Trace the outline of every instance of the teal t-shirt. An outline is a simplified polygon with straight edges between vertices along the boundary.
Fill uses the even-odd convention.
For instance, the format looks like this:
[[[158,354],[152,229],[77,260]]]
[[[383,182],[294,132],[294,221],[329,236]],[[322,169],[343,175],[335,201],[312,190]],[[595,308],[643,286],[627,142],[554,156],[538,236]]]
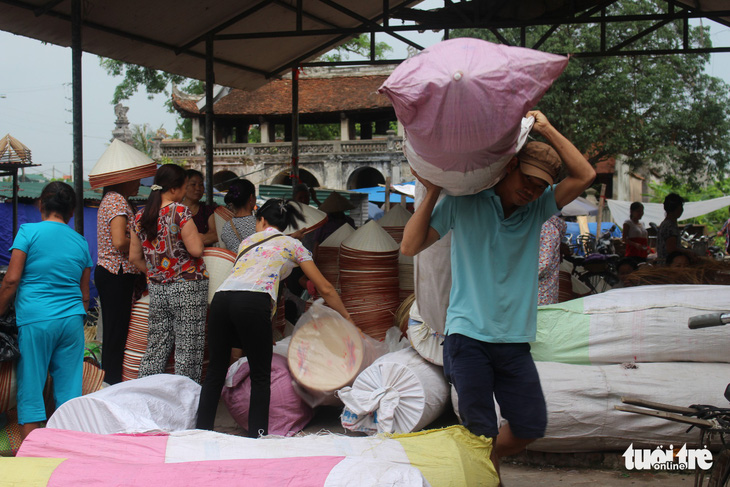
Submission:
[[[85,268],[91,268],[93,263],[86,240],[66,224],[50,221],[22,224],[10,249],[22,250],[26,255],[26,261],[17,292],[15,303],[17,325],[22,326],[28,324],[86,314],[83,304],[80,286],[80,279]]]
[[[505,220],[500,198],[491,188],[473,195],[461,196],[446,196],[436,205],[429,224],[442,236],[452,230],[451,257],[452,284],[445,330],[447,334],[461,334],[481,341],[495,343],[521,343],[535,341],[536,327],[539,245],[541,226],[549,217],[558,211],[553,190],[549,187],[537,200],[517,209]]]

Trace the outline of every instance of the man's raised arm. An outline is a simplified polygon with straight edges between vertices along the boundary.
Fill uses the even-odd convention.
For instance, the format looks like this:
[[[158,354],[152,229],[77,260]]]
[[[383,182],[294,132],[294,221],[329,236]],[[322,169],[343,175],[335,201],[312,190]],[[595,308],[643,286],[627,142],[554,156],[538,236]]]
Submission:
[[[425,249],[437,241],[440,237],[438,233],[430,225],[431,215],[435,206],[442,188],[435,185],[426,180],[419,177],[415,171],[412,171],[414,175],[426,188],[426,195],[413,215],[406,224],[401,245],[401,252],[407,256],[413,256]]]
[[[557,184],[554,191],[557,207],[561,209],[583,193],[592,183],[596,175],[594,168],[571,142],[551,125],[546,116],[539,111],[529,111],[526,116],[532,116],[536,119],[532,130],[543,136],[557,152],[568,172],[568,176]]]

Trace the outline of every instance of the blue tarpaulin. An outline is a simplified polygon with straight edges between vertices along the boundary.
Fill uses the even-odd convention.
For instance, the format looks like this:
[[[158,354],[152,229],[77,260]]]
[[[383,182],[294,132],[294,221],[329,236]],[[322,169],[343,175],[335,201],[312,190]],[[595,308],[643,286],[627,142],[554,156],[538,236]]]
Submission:
[[[10,258],[10,248],[12,245],[13,234],[12,229],[12,202],[0,203],[0,265],[8,265]],[[97,208],[84,207],[84,236],[87,241],[93,262],[96,263],[98,254],[97,249]],[[18,224],[41,222],[41,214],[35,205],[18,203]],[[91,297],[92,299],[96,297],[97,293],[93,283],[93,270],[92,268]],[[70,228],[74,228],[74,219],[72,218],[69,223]],[[63,256],[58,256],[58,258],[63,258]]]
[[[385,202],[385,187],[379,187],[363,188],[359,188],[352,190],[354,192],[368,194],[368,198],[370,202],[383,203]],[[399,194],[391,193],[390,198],[390,203],[401,203],[401,195]],[[406,203],[412,203],[414,202],[413,198],[406,196]]]

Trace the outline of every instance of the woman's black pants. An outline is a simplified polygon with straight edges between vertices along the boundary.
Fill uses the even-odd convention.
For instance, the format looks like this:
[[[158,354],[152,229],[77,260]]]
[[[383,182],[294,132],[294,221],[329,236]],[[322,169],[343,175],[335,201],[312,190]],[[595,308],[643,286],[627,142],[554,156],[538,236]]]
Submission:
[[[208,323],[208,343],[210,360],[200,397],[196,428],[212,430],[219,401],[229,364],[232,346],[239,345],[248,359],[250,369],[251,387],[249,413],[248,436],[254,438],[268,434],[271,375],[272,347],[271,298],[268,293],[244,291],[221,291],[216,293],[210,307]]]

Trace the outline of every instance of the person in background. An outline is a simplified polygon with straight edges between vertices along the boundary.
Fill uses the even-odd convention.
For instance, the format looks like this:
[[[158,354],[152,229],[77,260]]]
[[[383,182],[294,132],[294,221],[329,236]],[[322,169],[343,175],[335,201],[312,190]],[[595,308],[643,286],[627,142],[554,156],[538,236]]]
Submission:
[[[688,250],[682,249],[681,245],[680,232],[677,221],[683,212],[684,199],[676,193],[670,193],[665,197],[663,205],[666,213],[666,217],[659,227],[657,237],[657,260],[660,262],[666,262],[668,255],[676,251],[686,253],[691,260],[691,254]]]
[[[333,233],[343,225],[348,224],[355,228],[355,223],[353,219],[345,214],[345,211],[354,209],[355,205],[338,193],[333,191],[319,207],[319,210],[327,213],[327,222],[321,227],[314,231],[313,236],[316,245],[320,244],[325,240]]]
[[[215,223],[214,211],[217,206],[215,203],[210,204],[200,203],[205,191],[204,180],[202,173],[193,169],[188,169],[186,173],[188,181],[184,197],[182,203],[187,206],[193,216],[193,220],[198,230],[202,235],[204,246],[209,246],[217,242],[218,238]]]
[[[317,206],[321,205],[316,195],[314,188],[309,188],[305,183],[301,183],[294,186],[292,192],[293,196],[292,200],[306,205],[308,205],[313,201]]]
[[[102,200],[97,213],[97,229],[98,259],[94,274],[94,282],[99,294],[102,317],[102,367],[105,372],[104,381],[111,385],[121,382],[123,356],[128,333],[135,286],[142,274],[129,260],[129,247],[133,231],[134,209],[128,198],[137,194],[140,183],[139,178],[126,182],[104,187]]]
[[[724,236],[726,243],[725,247],[725,251],[726,255],[730,255],[730,218],[728,218],[721,230],[716,234],[719,236]]]
[[[242,240],[255,233],[256,221],[253,215],[253,211],[256,205],[255,186],[251,182],[246,179],[237,179],[232,182],[225,197],[225,202],[229,207],[233,213],[233,218],[224,224],[221,234],[221,239],[227,248],[232,251],[236,252]]]
[[[350,316],[332,284],[325,279],[314,263],[310,252],[297,240],[281,233],[289,226],[296,228],[303,218],[295,205],[280,199],[270,199],[256,211],[256,233],[243,241],[230,275],[217,290],[211,304],[208,334],[210,363],[200,395],[196,428],[211,430],[228,368],[231,349],[234,343],[243,347],[250,365],[251,389],[248,436],[256,438],[268,434],[272,350],[272,319],[280,283],[296,266],[300,266],[330,307],[351,321]]]
[[[47,419],[43,396],[43,391],[49,371],[53,381],[53,395],[56,407],[82,394],[84,343],[84,321],[89,303],[89,282],[93,263],[86,240],[67,225],[74,211],[76,201],[74,189],[64,182],[50,182],[42,191],[40,198],[41,222],[21,225],[11,248],[12,253],[7,272],[0,288],[0,316],[6,312],[17,290],[15,304],[20,356],[17,366],[17,389],[18,421],[23,439]]]
[[[468,196],[446,196],[436,205],[442,188],[413,173],[426,188],[424,200],[405,226],[401,249],[403,255],[414,256],[452,231],[451,260],[452,284],[446,320],[444,347],[444,373],[458,394],[460,416],[464,424],[473,434],[495,439],[491,460],[499,473],[499,458],[518,453],[537,438],[544,436],[547,420],[546,406],[535,364],[530,354],[530,343],[535,340],[537,323],[538,249],[541,226],[548,218],[585,191],[595,178],[595,170],[576,147],[553,127],[542,112],[530,110],[525,117],[535,117],[533,131],[545,138],[550,144],[530,141],[508,162],[505,176],[493,187]],[[499,429],[494,403],[495,397],[508,424]],[[562,165],[567,169],[568,177],[554,185]]]
[[[557,303],[559,294],[559,287],[558,282],[561,257],[561,243],[567,229],[567,223],[558,215],[552,215],[542,226],[540,236],[538,271],[538,306]]]
[[[625,278],[639,268],[637,258],[633,257],[625,257],[618,261],[616,268],[619,283],[612,288],[617,288],[626,287]]]
[[[648,233],[646,229],[640,221],[644,214],[644,207],[642,203],[638,202],[633,202],[630,207],[630,218],[625,221],[623,225],[622,234],[623,240],[626,246],[625,253],[625,257],[633,257],[645,261],[649,253],[648,238]]]
[[[186,192],[187,177],[184,170],[175,164],[164,164],[157,171],[148,201],[143,211],[137,212],[130,247],[130,261],[147,275],[150,300],[148,324],[149,329],[147,348],[139,366],[139,377],[163,373],[170,354],[175,346],[175,374],[187,376],[200,384],[201,378],[204,347],[204,331],[207,311],[208,275],[202,257],[204,248],[202,237],[192,220],[190,210],[180,203]]]

